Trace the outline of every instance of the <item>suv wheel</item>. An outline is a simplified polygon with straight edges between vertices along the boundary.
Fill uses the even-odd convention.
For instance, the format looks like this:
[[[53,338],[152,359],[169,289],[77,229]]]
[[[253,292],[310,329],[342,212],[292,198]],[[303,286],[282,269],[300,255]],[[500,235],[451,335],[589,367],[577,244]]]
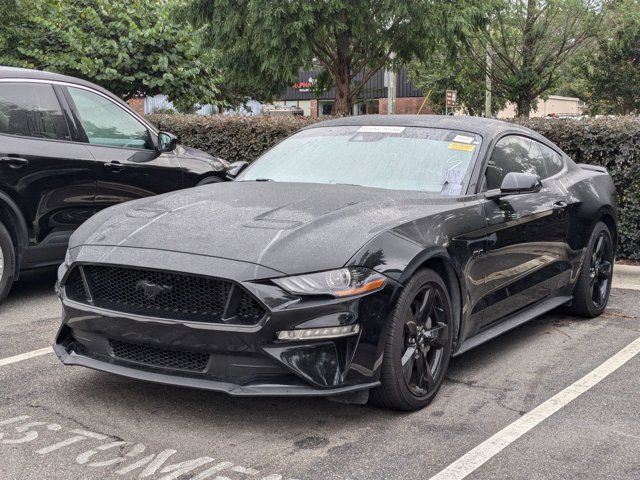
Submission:
[[[196,186],[198,186],[207,185],[215,183],[223,182],[223,179],[214,175],[207,177],[200,181]]]
[[[13,242],[9,233],[4,225],[0,222],[0,303],[4,300],[8,294],[12,286],[15,273],[16,259],[15,249]]]

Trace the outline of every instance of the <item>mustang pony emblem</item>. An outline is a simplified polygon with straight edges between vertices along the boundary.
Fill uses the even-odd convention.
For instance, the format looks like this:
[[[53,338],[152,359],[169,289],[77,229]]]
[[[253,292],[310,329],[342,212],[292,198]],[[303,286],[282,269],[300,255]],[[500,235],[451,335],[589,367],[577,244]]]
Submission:
[[[161,294],[172,290],[174,286],[168,285],[162,285],[153,283],[148,280],[144,279],[136,282],[136,290],[142,290],[143,294],[149,299],[152,300],[156,298]]]

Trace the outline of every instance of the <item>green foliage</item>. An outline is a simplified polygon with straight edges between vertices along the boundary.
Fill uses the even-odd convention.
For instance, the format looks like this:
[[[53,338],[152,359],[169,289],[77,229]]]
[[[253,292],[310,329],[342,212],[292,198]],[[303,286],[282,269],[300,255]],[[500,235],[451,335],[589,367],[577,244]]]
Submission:
[[[640,260],[640,120],[636,117],[618,117],[575,121],[577,120],[519,119],[518,123],[533,129],[553,141],[577,163],[585,163],[603,166],[607,168],[617,187],[619,206],[619,233],[620,237],[618,257]]]
[[[136,95],[166,94],[180,107],[188,109],[196,103],[216,103],[218,93],[215,85],[218,79],[213,67],[214,59],[210,53],[203,55],[196,47],[193,29],[176,23],[173,19],[170,2],[150,0],[12,0],[0,3],[0,15],[10,19],[0,32],[0,64],[53,71],[90,80],[126,99]]]
[[[349,114],[351,105],[369,78],[385,66],[407,60],[426,49],[437,38],[447,38],[462,33],[463,27],[469,29],[479,15],[477,7],[481,0],[445,2],[433,0],[307,0],[303,1],[275,0],[191,0],[187,15],[195,25],[202,28],[204,44],[225,52],[221,65],[232,83],[250,92],[261,92],[265,96],[277,94],[297,80],[298,70],[317,61],[329,75],[336,90],[336,110],[338,114]],[[359,73],[364,73],[364,77],[356,79]]]
[[[485,73],[484,68],[478,66],[469,55],[451,55],[446,46],[442,45],[437,49],[429,53],[424,60],[410,62],[409,71],[412,84],[428,94],[430,108],[436,114],[445,114],[445,96],[448,89],[456,90],[459,107],[468,115],[479,116],[483,114],[485,106]],[[492,94],[492,112],[497,112],[505,107],[506,101],[497,91]]]
[[[608,113],[625,115],[640,112],[640,2],[636,0],[617,0],[610,5],[609,13],[603,35],[599,38],[595,55],[587,64],[586,75],[589,90],[591,94],[590,105],[592,113]]]
[[[171,132],[178,136],[180,142],[186,145],[203,150],[213,155],[218,156],[230,162],[241,161],[252,161],[274,144],[317,120],[310,117],[292,116],[255,116],[227,115],[200,116],[196,115],[167,115],[156,114],[148,116],[149,120],[163,130]]]
[[[492,77],[494,93],[515,103],[518,116],[529,116],[535,99],[546,94],[560,82],[563,67],[569,62],[578,49],[598,34],[599,23],[602,18],[601,0],[528,0],[524,1],[493,0],[493,7],[487,10],[487,29],[470,32],[466,41],[469,53],[478,66],[486,66],[485,58],[488,52],[491,59],[491,68],[485,68]]]

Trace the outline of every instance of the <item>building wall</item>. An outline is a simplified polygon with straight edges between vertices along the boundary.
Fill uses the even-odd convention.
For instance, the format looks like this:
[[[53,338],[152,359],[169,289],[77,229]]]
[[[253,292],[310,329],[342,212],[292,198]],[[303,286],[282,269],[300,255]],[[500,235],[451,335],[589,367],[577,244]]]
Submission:
[[[297,106],[304,111],[304,116],[313,116],[312,109],[312,102],[315,102],[317,106],[317,101],[313,100],[274,100],[271,105],[278,106]],[[315,110],[317,116],[317,107]]]
[[[167,96],[162,94],[144,97],[144,114],[152,114],[160,111],[175,110],[173,103],[169,100]],[[195,114],[202,115],[211,115],[218,112],[218,109],[212,105],[206,104],[208,105],[203,105],[195,111]],[[261,104],[259,102],[254,102],[261,108]],[[246,113],[245,109],[241,107],[243,111],[238,113]]]
[[[578,98],[550,95],[547,100],[538,99],[536,107],[532,111],[530,117],[542,117],[551,114],[564,114],[577,115],[582,114],[580,106],[580,101]],[[516,114],[516,109],[515,104],[510,103],[506,105],[506,107],[497,114],[497,118],[513,118]]]
[[[129,99],[127,102],[132,109],[137,113],[140,115],[145,115],[145,98],[143,97],[136,97]]]
[[[331,100],[335,99],[335,87],[319,94],[308,87],[313,83],[320,72],[313,70],[306,71],[302,70],[298,72],[298,82],[285,90],[279,98],[290,100],[311,100],[315,98],[319,100]],[[383,98],[387,96],[386,78],[386,73],[385,69],[380,69],[368,80],[363,88],[358,95],[358,100]],[[397,71],[396,94],[397,98],[406,97],[418,97],[423,95],[422,91],[414,87],[409,81],[409,77],[406,68],[402,68]],[[355,76],[354,80],[357,81],[363,77],[364,72],[361,72]]]
[[[420,108],[424,101],[424,97],[404,97],[402,98],[396,98],[395,110],[395,114],[418,114],[419,110],[420,114],[428,114],[432,113],[427,101],[421,111]],[[388,114],[388,98],[379,98],[379,114]]]
[[[304,111],[304,115],[314,117],[323,116],[324,107],[328,105],[333,105],[335,100],[276,100],[271,103],[275,106],[298,106]],[[396,114],[417,114],[424,101],[424,97],[406,97],[402,98],[396,98]],[[388,114],[387,103],[387,98],[381,98],[368,101],[369,102],[377,102],[378,114]],[[432,113],[427,102],[422,108],[420,114],[428,114]],[[357,114],[357,107],[361,102],[355,106],[353,114]],[[373,110],[369,108],[366,110]]]

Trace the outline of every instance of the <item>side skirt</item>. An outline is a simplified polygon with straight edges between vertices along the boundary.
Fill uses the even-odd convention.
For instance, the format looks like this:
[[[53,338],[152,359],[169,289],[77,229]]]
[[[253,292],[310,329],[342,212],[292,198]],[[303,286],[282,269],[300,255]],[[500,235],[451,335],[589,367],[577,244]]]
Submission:
[[[460,348],[451,356],[455,357],[464,353],[504,333],[517,327],[562,305],[569,303],[574,298],[571,296],[560,296],[547,299],[523,311],[517,313],[507,318],[494,326],[483,331],[464,341]]]

